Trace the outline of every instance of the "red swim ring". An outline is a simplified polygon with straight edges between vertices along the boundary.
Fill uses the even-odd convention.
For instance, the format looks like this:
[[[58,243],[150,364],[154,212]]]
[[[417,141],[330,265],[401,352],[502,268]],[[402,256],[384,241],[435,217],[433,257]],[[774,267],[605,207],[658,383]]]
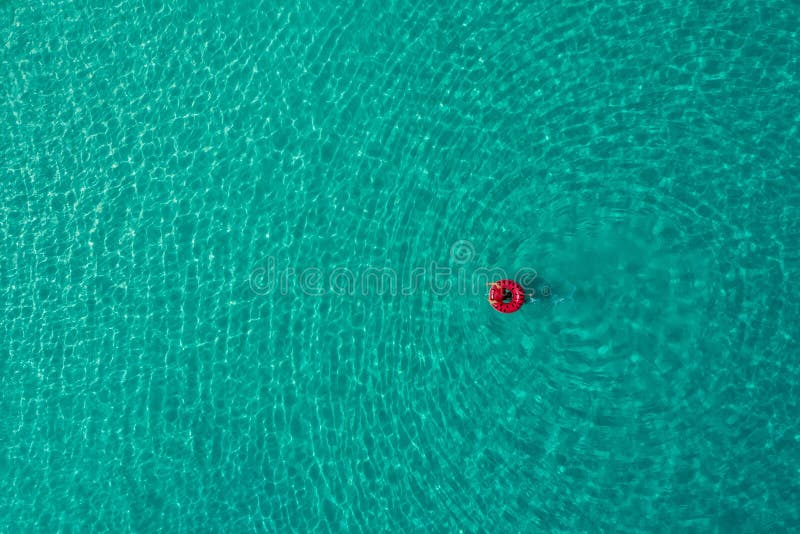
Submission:
[[[504,279],[494,282],[490,288],[489,297],[489,301],[496,310],[503,313],[512,313],[518,311],[523,305],[525,298],[525,294],[523,288],[516,281]]]

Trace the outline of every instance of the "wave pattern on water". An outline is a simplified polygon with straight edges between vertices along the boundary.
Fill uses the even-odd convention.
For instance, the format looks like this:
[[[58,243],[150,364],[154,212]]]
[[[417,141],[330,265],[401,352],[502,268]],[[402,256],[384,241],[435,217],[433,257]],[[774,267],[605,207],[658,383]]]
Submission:
[[[208,4],[123,2],[111,9],[65,0],[31,6],[12,3],[0,7],[0,163],[4,186],[0,192],[0,401],[0,514],[13,531],[114,530],[397,531],[790,530],[799,528],[797,365],[800,210],[797,6],[778,0],[755,5],[731,1],[712,6],[650,2],[490,3],[359,2],[335,7],[325,2]],[[502,316],[469,290],[438,295],[431,285],[485,268],[536,270],[536,299],[514,315]],[[365,272],[370,268],[397,272],[401,281],[424,267],[416,292],[341,296],[324,284],[320,295],[303,294],[295,282],[303,270]],[[286,292],[257,290],[253,274],[273,263],[277,273],[294,270]],[[430,263],[454,270],[436,280]]]

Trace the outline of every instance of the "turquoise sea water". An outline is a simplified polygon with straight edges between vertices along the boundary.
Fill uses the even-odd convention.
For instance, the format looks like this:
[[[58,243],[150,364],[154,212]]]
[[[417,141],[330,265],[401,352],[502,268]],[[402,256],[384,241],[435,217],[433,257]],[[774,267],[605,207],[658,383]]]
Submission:
[[[0,521],[3,532],[461,532],[779,532],[800,530],[800,392],[798,276],[800,272],[800,6],[792,1],[362,2],[158,3],[123,0],[110,7],[78,1],[3,2],[0,11]],[[495,313],[475,288],[487,268],[524,273],[537,298],[512,316]],[[346,289],[350,278],[370,281],[367,291]]]

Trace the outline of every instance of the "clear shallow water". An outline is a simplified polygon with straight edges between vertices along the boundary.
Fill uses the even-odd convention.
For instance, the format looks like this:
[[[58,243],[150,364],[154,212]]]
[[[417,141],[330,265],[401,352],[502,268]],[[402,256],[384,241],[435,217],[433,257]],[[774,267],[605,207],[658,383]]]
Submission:
[[[107,10],[65,1],[30,8],[14,1],[0,6],[0,147],[3,187],[0,196],[1,407],[0,513],[5,531],[473,531],[785,531],[800,528],[797,326],[800,80],[797,7],[790,2],[698,4],[584,2],[556,6],[502,3],[362,3],[336,8],[323,1],[278,7],[248,3],[169,7],[127,1]],[[538,300],[510,317],[493,312],[480,294],[457,290],[458,278],[492,268],[537,270]],[[401,278],[424,268],[417,291],[341,296],[330,287],[332,273],[348,270],[359,277],[369,268],[392,269]],[[287,292],[265,284],[273,270],[319,268],[321,283],[287,281]],[[451,282],[447,295],[430,287]],[[451,273],[432,273],[431,262]]]

